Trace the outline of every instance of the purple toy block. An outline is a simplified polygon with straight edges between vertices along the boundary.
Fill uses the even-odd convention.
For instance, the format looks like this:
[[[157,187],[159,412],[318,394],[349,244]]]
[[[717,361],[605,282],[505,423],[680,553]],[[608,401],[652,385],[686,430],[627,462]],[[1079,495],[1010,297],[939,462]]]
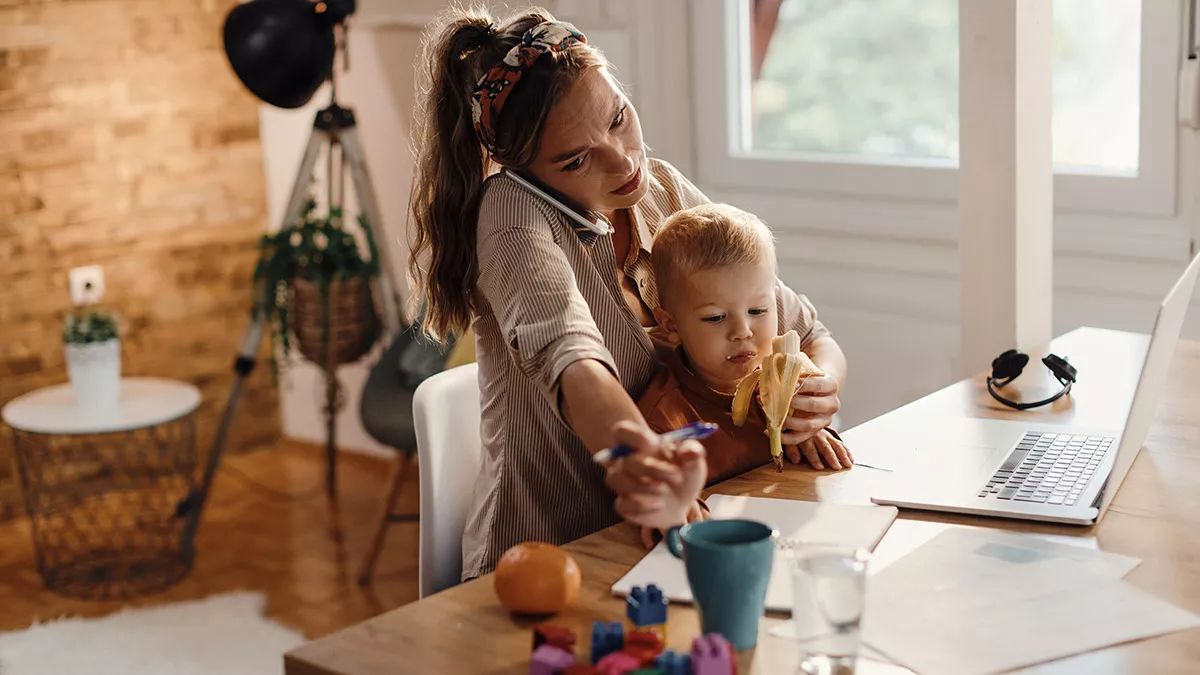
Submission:
[[[533,652],[530,663],[530,675],[557,675],[575,663],[574,655],[557,647],[544,643]]]
[[[636,585],[627,596],[627,617],[632,625],[639,627],[665,624],[667,620],[667,601],[658,587],[654,584],[649,584],[645,589]]]
[[[625,675],[630,672],[641,668],[642,664],[641,660],[634,656],[623,652],[614,652],[603,657],[596,665],[597,672],[601,675]]]
[[[714,633],[699,637],[694,640],[691,654],[692,675],[736,675],[736,666],[733,659],[733,652],[731,644],[721,634]]]

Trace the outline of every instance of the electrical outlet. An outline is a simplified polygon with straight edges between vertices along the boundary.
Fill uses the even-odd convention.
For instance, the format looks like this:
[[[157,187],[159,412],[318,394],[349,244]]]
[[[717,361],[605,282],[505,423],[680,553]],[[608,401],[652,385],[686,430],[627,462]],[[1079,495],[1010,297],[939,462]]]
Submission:
[[[104,277],[102,268],[96,265],[74,268],[69,271],[69,287],[72,304],[76,306],[83,306],[97,303],[102,300],[104,293]]]

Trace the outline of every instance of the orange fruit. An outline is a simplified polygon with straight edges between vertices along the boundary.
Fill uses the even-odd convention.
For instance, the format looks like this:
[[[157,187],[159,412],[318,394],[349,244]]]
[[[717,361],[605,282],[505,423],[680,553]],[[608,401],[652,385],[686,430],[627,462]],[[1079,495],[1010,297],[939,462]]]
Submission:
[[[567,552],[551,544],[536,541],[518,544],[507,550],[498,562],[494,575],[494,590],[501,603],[514,613],[525,614],[551,614],[559,612],[577,599],[581,585],[581,572],[577,563]]]

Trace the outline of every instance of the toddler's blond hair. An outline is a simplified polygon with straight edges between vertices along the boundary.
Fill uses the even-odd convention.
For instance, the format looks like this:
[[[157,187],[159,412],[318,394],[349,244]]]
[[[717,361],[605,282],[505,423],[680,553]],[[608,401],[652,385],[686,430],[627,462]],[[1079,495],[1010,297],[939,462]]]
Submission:
[[[652,247],[651,259],[660,299],[664,301],[679,284],[694,273],[733,265],[758,264],[766,259],[774,269],[775,265],[774,239],[768,227],[754,215],[728,204],[702,204],[676,213],[664,223],[655,236]]]

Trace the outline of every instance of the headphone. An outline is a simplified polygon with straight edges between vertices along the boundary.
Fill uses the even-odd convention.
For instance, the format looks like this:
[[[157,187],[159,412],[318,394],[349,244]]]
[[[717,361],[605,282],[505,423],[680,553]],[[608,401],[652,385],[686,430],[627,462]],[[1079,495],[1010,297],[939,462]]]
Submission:
[[[1054,354],[1050,354],[1041,360],[1063,387],[1061,390],[1050,397],[1039,401],[1022,403],[1013,401],[1003,397],[996,391],[1016,379],[1021,373],[1029,361],[1029,356],[1016,350],[1007,350],[992,361],[992,375],[986,379],[988,390],[992,397],[1005,405],[1018,410],[1026,410],[1049,404],[1068,394],[1077,379],[1077,369],[1064,358]]]

